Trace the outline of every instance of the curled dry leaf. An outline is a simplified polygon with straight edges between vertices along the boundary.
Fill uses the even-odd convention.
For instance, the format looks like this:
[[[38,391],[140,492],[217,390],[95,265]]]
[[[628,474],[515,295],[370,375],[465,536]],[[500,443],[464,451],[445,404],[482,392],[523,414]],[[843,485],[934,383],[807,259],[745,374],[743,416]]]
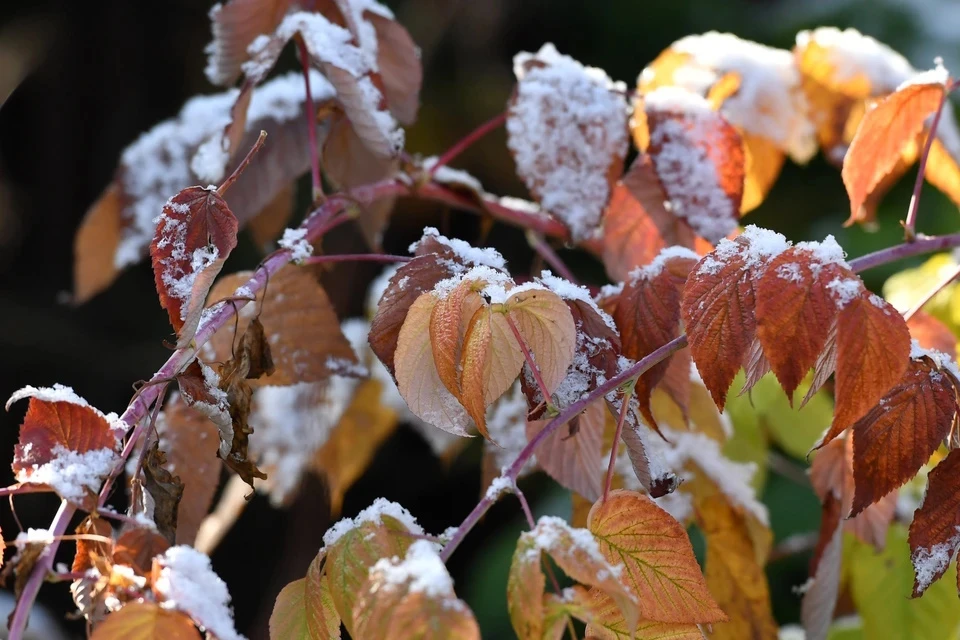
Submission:
[[[246,224],[267,208],[299,176],[309,169],[309,144],[302,107],[305,97],[302,73],[291,73],[274,79],[253,89],[241,128],[237,89],[214,95],[194,97],[186,103],[178,116],[157,125],[124,150],[115,178],[98,201],[91,206],[75,238],[74,301],[83,302],[108,286],[123,268],[136,263],[147,254],[155,232],[157,218],[169,196],[193,185],[219,181],[202,178],[199,173],[227,175],[240,161],[241,151],[251,148],[261,130],[268,132],[268,140],[244,170],[243,178],[231,187],[225,198],[240,225]],[[332,95],[332,89],[315,71],[310,77],[314,99]],[[223,134],[229,126],[234,137],[242,129],[244,134],[240,141],[224,149]],[[192,162],[202,144],[208,151],[196,162]],[[326,130],[317,128],[321,139]]]
[[[909,540],[915,577],[912,597],[918,597],[943,575],[960,545],[960,487],[957,482],[960,477],[960,453],[955,449],[930,472],[924,501],[915,514],[909,530]]]
[[[177,476],[173,476],[164,466],[166,459],[164,452],[160,451],[158,442],[154,442],[151,449],[147,453],[143,465],[144,487],[154,500],[154,512],[153,517],[161,534],[172,544],[176,539],[177,521],[179,506],[184,490],[184,485]]]
[[[355,632],[351,635],[359,640],[403,640],[407,638],[420,638],[424,640],[480,640],[480,631],[476,619],[466,604],[455,596],[452,581],[432,542],[418,540],[411,544],[404,557],[382,558],[370,570],[368,580],[358,595],[353,612]]]
[[[206,295],[227,258],[237,243],[238,221],[226,203],[216,190],[198,187],[191,187],[180,192],[165,204],[157,225],[151,251],[156,286],[162,307],[167,310],[171,323],[178,335],[177,347],[182,348],[191,342],[198,326]]]
[[[253,387],[290,385],[302,382],[326,382],[333,373],[348,375],[362,371],[355,352],[341,331],[339,320],[325,292],[309,269],[289,265],[272,276],[266,287],[257,293],[256,300],[243,308],[238,317],[237,333],[246,336],[252,330],[261,332],[260,340],[269,347],[274,369],[264,368],[261,375],[255,362],[251,362],[251,369],[246,375]],[[227,361],[234,351],[234,324],[228,323],[214,334],[204,355],[210,360]],[[213,302],[242,294],[244,285],[254,273],[240,272],[220,279],[210,292],[209,300]]]
[[[606,502],[597,502],[588,515],[588,527],[596,539],[600,550],[609,560],[625,567],[621,578],[638,600],[641,618],[661,622],[687,623],[723,622],[727,617],[710,595],[683,526],[646,496],[635,492],[619,490],[610,493]]]
[[[518,84],[507,113],[508,145],[516,161],[519,175],[544,208],[565,223],[575,241],[586,239],[599,226],[601,214],[610,196],[614,183],[621,173],[628,146],[626,123],[626,102],[616,86],[601,69],[586,68],[570,57],[560,54],[552,44],[546,44],[536,54],[521,53],[514,57],[514,69]]]
[[[103,566],[103,561],[112,556],[112,545],[107,541],[96,539],[86,539],[82,536],[95,536],[112,540],[113,532],[111,525],[105,520],[88,516],[77,525],[75,532],[79,536],[76,542],[76,551],[71,568],[71,572],[82,573],[93,567],[99,568]]]
[[[173,640],[200,640],[201,636],[189,616],[181,612],[164,608],[157,604],[148,602],[134,602],[124,605],[120,610],[106,616],[102,622],[96,626],[90,640],[152,640],[158,638]]]
[[[745,164],[742,139],[736,129],[711,108],[707,101],[695,93],[673,87],[664,87],[646,94],[636,105],[637,110],[642,110],[642,116],[633,118],[634,134],[640,148],[649,154],[666,194],[670,213],[686,221],[696,234],[715,244],[737,228],[744,186]]]
[[[51,388],[25,387],[12,395],[5,406],[9,410],[12,403],[29,397],[28,409],[20,427],[19,442],[14,448],[12,468],[18,482],[48,485],[63,498],[79,505],[87,504],[94,499],[103,479],[108,476],[119,461],[117,453],[119,431],[100,412],[74,393],[68,386],[56,385]]]

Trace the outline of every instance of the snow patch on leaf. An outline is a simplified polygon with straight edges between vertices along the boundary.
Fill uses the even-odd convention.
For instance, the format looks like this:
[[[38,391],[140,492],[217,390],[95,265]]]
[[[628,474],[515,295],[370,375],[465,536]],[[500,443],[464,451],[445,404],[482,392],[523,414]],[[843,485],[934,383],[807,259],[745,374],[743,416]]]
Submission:
[[[944,542],[936,544],[930,548],[920,548],[914,551],[911,557],[915,572],[916,585],[915,591],[921,593],[927,589],[931,583],[941,576],[952,559],[960,543],[960,526],[957,526],[955,535]]]
[[[11,405],[20,400],[27,398],[35,398],[42,401],[49,402],[65,402],[84,407],[90,407],[86,400],[75,393],[71,387],[56,383],[51,387],[35,387],[28,385],[13,393],[8,400],[4,408],[9,411]],[[100,413],[96,408],[91,407],[96,411]]]
[[[353,529],[357,528],[366,523],[372,523],[378,526],[382,524],[381,516],[388,516],[403,524],[411,533],[422,535],[424,531],[407,509],[397,503],[378,497],[371,505],[363,510],[354,518],[345,518],[337,522],[324,534],[323,539],[325,547],[331,547],[344,535]]]
[[[108,476],[116,466],[120,459],[116,452],[108,448],[96,449],[80,453],[67,448],[61,444],[57,444],[51,450],[52,460],[42,465],[33,465],[21,469],[16,475],[17,481],[23,483],[44,484],[50,486],[63,498],[72,502],[82,503],[88,492],[98,492],[104,478]],[[25,445],[23,455],[27,455],[29,445]]]
[[[423,243],[430,239],[450,249],[463,263],[473,266],[485,266],[495,270],[506,270],[506,260],[493,248],[475,248],[461,239],[451,238],[441,235],[435,227],[426,227],[420,240],[411,244],[408,249],[410,253],[416,253]],[[455,270],[463,270],[462,265],[456,265]],[[454,268],[455,263],[449,265]]]
[[[424,540],[416,540],[410,545],[403,560],[382,558],[377,561],[370,570],[371,574],[376,573],[380,575],[382,588],[389,590],[405,585],[409,593],[422,593],[430,597],[454,596],[452,580],[437,552],[437,544]]]
[[[795,39],[798,49],[804,50],[813,43],[825,50],[827,61],[831,66],[835,80],[841,83],[852,82],[865,77],[870,83],[871,95],[882,95],[893,91],[915,73],[914,69],[904,57],[886,45],[852,28],[841,30],[835,27],[821,27],[811,31],[805,30],[798,33]]]

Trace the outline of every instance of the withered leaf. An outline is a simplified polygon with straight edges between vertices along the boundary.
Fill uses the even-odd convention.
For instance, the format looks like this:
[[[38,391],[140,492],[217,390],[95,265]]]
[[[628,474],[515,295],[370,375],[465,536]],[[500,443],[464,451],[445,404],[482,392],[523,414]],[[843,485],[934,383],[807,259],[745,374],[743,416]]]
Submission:
[[[153,497],[155,505],[154,512],[154,520],[160,533],[171,544],[175,544],[179,504],[185,489],[178,476],[174,476],[163,466],[167,460],[164,452],[160,451],[158,442],[154,442],[144,459],[143,470],[146,491]]]

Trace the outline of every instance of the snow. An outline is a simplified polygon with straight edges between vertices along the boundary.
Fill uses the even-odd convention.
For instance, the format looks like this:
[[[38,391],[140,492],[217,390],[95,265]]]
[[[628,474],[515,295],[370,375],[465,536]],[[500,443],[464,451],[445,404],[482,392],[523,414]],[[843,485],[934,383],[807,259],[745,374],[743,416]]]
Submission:
[[[915,74],[914,69],[904,57],[886,45],[852,28],[841,30],[834,27],[821,27],[811,31],[800,31],[795,38],[798,49],[806,49],[812,42],[825,50],[827,62],[832,67],[834,80],[838,83],[847,83],[865,80],[869,83],[870,96],[883,95],[892,91]]]
[[[482,185],[477,179],[465,171],[454,169],[444,165],[437,169],[433,176],[433,181],[450,186],[465,186],[474,191],[481,194],[484,193]],[[426,172],[432,170],[439,158],[436,156],[432,156],[423,160],[423,168]]]
[[[388,516],[398,521],[412,533],[420,535],[425,533],[416,520],[405,508],[398,504],[378,497],[371,505],[363,510],[354,518],[345,518],[340,520],[324,533],[323,540],[325,547],[332,547],[344,535],[350,531],[361,526],[365,523],[371,523],[377,526],[382,524],[381,516]]]
[[[827,235],[822,242],[803,242],[797,243],[796,248],[807,252],[811,254],[812,259],[821,265],[836,264],[848,268],[850,268],[845,259],[846,253],[838,243],[833,235]]]
[[[35,398],[40,401],[55,403],[56,402],[65,402],[84,407],[90,407],[87,401],[75,393],[71,387],[56,383],[51,387],[40,387],[26,386],[17,391],[12,394],[5,405],[5,409],[9,411],[12,404],[25,398]],[[92,409],[101,415],[99,411],[94,408]]]
[[[533,215],[544,215],[542,207],[538,204],[534,202],[520,198],[509,196],[501,196],[495,200],[500,206]]]
[[[238,640],[243,638],[235,629],[232,612],[229,607],[230,597],[226,584],[213,572],[209,557],[186,545],[178,545],[168,549],[157,561],[160,568],[159,576],[154,583],[154,591],[165,599],[161,604],[162,608],[178,610],[188,614],[200,627],[214,635],[220,640]]]
[[[955,380],[960,380],[960,371],[954,357],[938,350],[922,348],[917,340],[912,340],[910,356],[911,360],[917,360],[921,358],[926,357],[933,361],[933,362],[938,369],[946,370]]]
[[[758,269],[765,263],[789,248],[792,244],[781,234],[749,224],[735,240],[722,239],[712,253],[704,257],[695,273],[703,275],[713,275],[719,272],[728,260],[739,256],[744,262],[744,269]]]
[[[832,293],[835,302],[838,308],[842,309],[859,296],[864,290],[862,282],[857,278],[849,278],[837,277],[826,285],[827,289]]]
[[[484,443],[485,452],[491,453],[495,468],[503,468],[513,463],[528,443],[526,435],[526,427],[527,405],[525,397],[520,388],[519,380],[498,401],[493,404],[487,418],[487,428],[490,439],[497,444]],[[535,456],[531,456],[517,476],[527,475],[535,468]]]
[[[739,86],[736,92],[724,101],[720,111],[730,123],[742,130],[771,140],[788,153],[797,163],[807,163],[816,152],[817,146],[814,126],[807,117],[807,103],[800,84],[801,80],[791,52],[748,41],[728,33],[709,32],[704,34],[687,36],[673,43],[669,49],[689,57],[673,73],[672,84],[706,96],[710,88],[728,73],[735,73],[739,79]],[[651,80],[654,72],[649,67],[640,74],[640,86]]]
[[[897,87],[897,91],[901,90],[911,85],[938,84],[946,87],[949,80],[949,72],[943,65],[942,59],[938,58],[935,61],[935,67],[929,70],[917,73]]]
[[[564,300],[579,301],[584,303],[594,310],[608,328],[615,332],[619,333],[613,319],[597,305],[587,288],[564,279],[553,275],[549,270],[543,270],[537,280],[537,281]]]
[[[629,273],[628,277],[631,284],[636,283],[639,279],[651,280],[659,276],[667,262],[672,259],[691,259],[697,262],[702,258],[697,253],[685,247],[679,246],[671,246],[663,248],[660,252],[649,264],[636,267]]]
[[[103,479],[108,476],[121,460],[114,450],[107,448],[91,450],[81,454],[58,443],[51,449],[52,460],[42,465],[30,465],[20,470],[16,476],[17,482],[50,485],[63,499],[81,503],[89,491],[98,492]]]
[[[52,544],[54,541],[54,537],[51,531],[47,529],[28,528],[25,532],[21,531],[16,537],[14,543],[16,547],[21,548],[27,544],[35,543],[46,544]]]
[[[960,543],[960,526],[957,526],[953,536],[946,541],[935,545],[930,548],[918,548],[913,554],[911,559],[914,566],[917,590],[922,592],[945,571]]]
[[[536,526],[531,532],[533,536],[533,542],[538,552],[543,551],[550,552],[556,550],[566,537],[572,541],[574,548],[585,553],[592,562],[602,567],[598,572],[597,581],[603,581],[611,577],[615,579],[619,578],[624,568],[622,564],[613,565],[606,558],[601,551],[592,533],[588,529],[573,528],[564,519],[554,516],[542,516],[538,521]]]
[[[475,266],[486,266],[496,270],[506,270],[506,260],[493,248],[475,248],[465,241],[455,238],[448,238],[440,234],[435,227],[425,227],[421,240],[409,245],[409,253],[415,253],[422,242],[430,238],[448,248],[465,264]]]
[[[425,540],[416,540],[409,547],[403,560],[396,557],[390,559],[384,558],[379,559],[370,570],[371,577],[380,579],[382,587],[389,591],[405,584],[409,593],[422,593],[427,596],[435,598],[454,597],[453,582],[443,562],[439,556],[435,544]]]
[[[278,245],[282,248],[291,252],[291,260],[296,263],[301,263],[311,257],[314,252],[314,248],[306,238],[307,232],[306,228],[288,228],[284,230],[282,238],[278,241]]]
[[[509,109],[507,123],[508,145],[516,161],[518,172],[530,190],[538,195],[542,207],[562,220],[570,229],[574,239],[588,238],[599,225],[602,212],[611,192],[607,177],[610,166],[625,156],[628,147],[627,104],[617,85],[600,69],[585,67],[569,56],[561,55],[552,44],[547,43],[536,54],[520,53],[514,57],[514,70],[518,79],[515,100]]]
[[[493,479],[485,494],[485,499],[490,500],[497,500],[503,493],[510,493],[516,490],[516,483],[510,478],[502,475]]]

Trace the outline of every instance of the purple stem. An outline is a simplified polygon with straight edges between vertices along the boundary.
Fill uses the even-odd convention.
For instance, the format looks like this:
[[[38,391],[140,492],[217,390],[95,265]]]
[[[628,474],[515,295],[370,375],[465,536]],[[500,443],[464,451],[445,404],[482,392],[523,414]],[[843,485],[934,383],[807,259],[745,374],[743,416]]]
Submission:
[[[369,254],[337,254],[314,256],[306,259],[301,262],[304,264],[315,264],[332,263],[353,261],[366,262],[377,262],[386,263],[407,262],[413,259],[409,256],[405,256],[382,254],[371,253]]]
[[[528,242],[535,251],[562,277],[570,282],[577,284],[578,282],[573,273],[540,234],[528,230],[527,237]]]
[[[934,115],[920,159],[918,169],[906,219],[904,223],[905,239],[910,242],[916,238],[915,231],[915,226],[928,156],[936,136],[937,127],[945,104],[948,98],[948,88],[944,85],[942,96]]]
[[[929,237],[919,236],[912,242],[908,242],[871,253],[856,259],[849,261],[850,268],[858,273],[881,265],[917,255],[938,251],[960,245],[960,233]]]

